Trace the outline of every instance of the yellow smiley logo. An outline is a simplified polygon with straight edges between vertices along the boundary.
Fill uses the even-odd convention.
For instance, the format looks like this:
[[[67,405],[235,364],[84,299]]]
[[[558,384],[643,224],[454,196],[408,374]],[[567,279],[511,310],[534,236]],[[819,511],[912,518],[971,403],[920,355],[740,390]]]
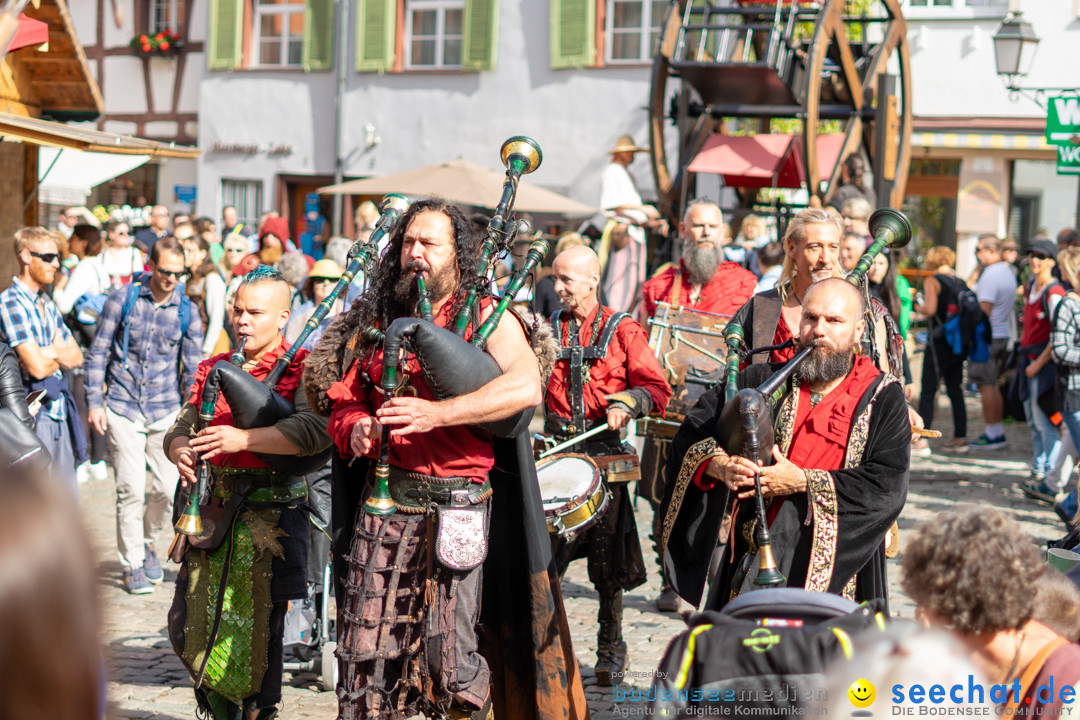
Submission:
[[[876,690],[873,684],[867,680],[861,678],[851,685],[848,690],[848,696],[851,703],[858,708],[866,708],[873,704],[876,697]]]

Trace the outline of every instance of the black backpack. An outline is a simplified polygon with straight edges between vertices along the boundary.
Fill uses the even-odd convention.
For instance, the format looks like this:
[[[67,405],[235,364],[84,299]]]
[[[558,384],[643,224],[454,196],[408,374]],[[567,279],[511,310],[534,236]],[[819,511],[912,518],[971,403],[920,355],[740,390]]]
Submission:
[[[956,310],[947,315],[942,327],[943,336],[954,355],[961,359],[968,359],[974,362],[986,362],[989,358],[989,346],[991,339],[991,331],[988,317],[982,308],[975,292],[960,281],[942,276],[938,276],[941,283],[949,282],[956,295]]]

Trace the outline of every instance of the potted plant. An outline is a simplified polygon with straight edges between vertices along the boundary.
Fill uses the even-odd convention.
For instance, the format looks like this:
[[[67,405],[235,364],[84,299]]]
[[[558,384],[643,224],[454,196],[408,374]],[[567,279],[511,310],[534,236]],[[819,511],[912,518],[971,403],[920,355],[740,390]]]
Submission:
[[[179,34],[170,30],[151,34],[141,34],[133,38],[129,44],[139,54],[145,56],[166,56],[175,54],[183,47],[183,41]]]

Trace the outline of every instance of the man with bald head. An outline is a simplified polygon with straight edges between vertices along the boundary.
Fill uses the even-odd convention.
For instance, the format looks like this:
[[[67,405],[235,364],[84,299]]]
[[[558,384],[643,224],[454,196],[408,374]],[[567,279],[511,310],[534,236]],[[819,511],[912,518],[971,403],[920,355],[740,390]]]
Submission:
[[[553,264],[554,288],[563,306],[551,319],[561,349],[545,391],[545,431],[561,442],[601,425],[608,429],[566,451],[590,455],[603,470],[618,458],[620,467],[637,466],[636,450],[623,442],[622,430],[631,419],[647,415],[655,409],[662,413],[672,393],[648,345],[644,329],[626,313],[616,313],[598,302],[597,290],[600,280],[600,266],[595,252],[586,246],[571,247],[557,256]],[[599,592],[597,678],[600,685],[610,685],[628,666],[627,648],[621,633],[622,593],[645,582],[645,569],[627,483],[637,477],[622,471],[604,473],[611,496],[607,509],[594,526],[570,539],[553,535],[554,555],[561,576],[574,558],[588,559],[589,578]]]
[[[730,455],[714,440],[724,403],[723,383],[708,391],[689,414],[674,439],[667,473],[675,482],[663,526],[663,564],[677,592],[695,605],[700,601],[706,576],[702,561],[716,545],[722,514],[733,505],[731,535],[708,594],[707,608],[718,609],[751,587],[757,573],[755,472],[759,472],[776,562],[787,586],[840,594],[859,602],[887,598],[886,549],[890,527],[903,508],[907,492],[911,430],[902,387],[895,377],[883,373],[861,352],[865,310],[861,293],[844,279],[830,278],[811,284],[804,295],[798,337],[801,347],[815,347],[784,384],[772,415],[776,445],[761,449],[762,468],[736,452]],[[753,364],[740,374],[739,387],[757,387],[783,365]]]
[[[264,428],[241,429],[234,424],[230,400],[221,392],[213,409],[213,418],[198,430],[198,414],[204,385],[218,372],[214,365],[230,360],[228,352],[209,358],[198,366],[189,397],[163,440],[167,454],[178,469],[183,486],[191,489],[199,462],[210,464],[210,506],[202,511],[213,535],[208,541],[179,535],[187,545],[175,543],[170,556],[182,560],[168,624],[173,646],[193,677],[202,677],[194,692],[201,712],[215,719],[267,720],[276,715],[281,693],[284,620],[289,601],[307,598],[308,519],[302,508],[308,495],[304,476],[289,476],[257,454],[313,456],[331,447],[325,420],[308,407],[300,380],[306,351],[300,349],[274,391],[295,406],[296,413]],[[281,336],[290,314],[291,289],[279,271],[262,265],[244,277],[235,294],[231,322],[244,343],[241,368],[261,383],[290,345]]]

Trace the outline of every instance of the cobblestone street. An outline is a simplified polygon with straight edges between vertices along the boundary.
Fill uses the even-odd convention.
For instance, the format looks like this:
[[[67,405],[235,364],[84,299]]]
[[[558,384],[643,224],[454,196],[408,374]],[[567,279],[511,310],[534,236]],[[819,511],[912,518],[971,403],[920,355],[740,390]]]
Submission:
[[[81,504],[100,557],[101,590],[105,601],[105,647],[110,674],[109,705],[111,718],[194,718],[195,703],[186,671],[173,653],[166,632],[166,613],[171,600],[175,565],[166,563],[166,582],[151,595],[129,596],[120,587],[120,568],[115,549],[115,490],[111,479],[81,486]],[[1030,435],[1026,426],[1007,425],[1008,448],[994,453],[953,455],[939,454],[913,462],[908,503],[900,520],[901,538],[919,522],[962,503],[990,504],[1010,511],[1039,543],[1063,535],[1063,527],[1049,507],[1025,498],[1013,485],[1027,477],[1030,460]],[[670,638],[685,626],[680,616],[657,612],[652,604],[660,589],[648,533],[652,515],[646,503],[638,500],[637,515],[650,576],[647,584],[625,595],[624,631],[632,660],[626,683],[633,687],[646,688]],[[576,561],[569,570],[563,588],[573,640],[593,718],[603,720],[618,717],[619,703],[613,702],[611,689],[597,687],[593,671],[596,625],[597,595],[588,582],[585,561]],[[319,678],[312,674],[286,675],[283,718],[335,718],[336,702],[333,692],[319,692]],[[892,614],[911,618],[914,610],[900,590],[895,560],[890,562]],[[971,439],[981,432],[977,399],[968,397]],[[938,413],[938,428],[949,424],[944,406]],[[170,533],[158,539],[161,553],[172,538]]]

